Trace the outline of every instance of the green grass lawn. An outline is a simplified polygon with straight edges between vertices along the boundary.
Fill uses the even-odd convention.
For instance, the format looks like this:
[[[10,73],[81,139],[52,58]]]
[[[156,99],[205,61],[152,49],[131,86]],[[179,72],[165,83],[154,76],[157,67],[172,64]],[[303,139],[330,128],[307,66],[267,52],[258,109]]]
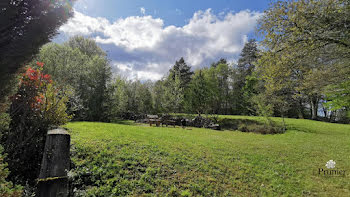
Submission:
[[[122,122],[122,124],[86,122],[72,122],[65,126],[72,133],[72,159],[77,167],[72,174],[76,188],[87,191],[80,194],[86,196],[231,196],[350,196],[350,125],[335,124],[306,120],[286,119],[288,130],[285,134],[265,135],[235,131],[218,131],[194,128],[190,130],[179,128],[151,127],[144,125],[135,125],[131,122]],[[346,170],[346,176],[326,176],[318,174],[319,168],[324,168],[327,161],[333,159],[336,163],[336,169]],[[226,118],[233,118],[260,119],[256,117],[224,116]]]

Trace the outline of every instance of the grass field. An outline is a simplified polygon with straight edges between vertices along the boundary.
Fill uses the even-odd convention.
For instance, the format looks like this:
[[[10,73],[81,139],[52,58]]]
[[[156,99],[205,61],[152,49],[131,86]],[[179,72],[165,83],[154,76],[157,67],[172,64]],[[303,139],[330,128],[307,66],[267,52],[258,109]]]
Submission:
[[[286,119],[288,130],[285,134],[265,135],[235,131],[217,131],[205,129],[160,128],[143,125],[135,125],[131,122],[111,123],[77,122],[68,123],[65,127],[71,131],[72,137],[72,159],[75,164],[76,168],[71,175],[77,188],[76,195],[81,190],[87,190],[80,195],[89,196],[217,196],[341,196],[350,196],[350,125],[335,124],[306,120]],[[326,176],[318,174],[319,168],[328,169],[324,166],[328,160],[333,160],[337,163],[335,169],[346,170],[346,176]],[[260,119],[256,117],[226,116],[224,118],[235,118]]]

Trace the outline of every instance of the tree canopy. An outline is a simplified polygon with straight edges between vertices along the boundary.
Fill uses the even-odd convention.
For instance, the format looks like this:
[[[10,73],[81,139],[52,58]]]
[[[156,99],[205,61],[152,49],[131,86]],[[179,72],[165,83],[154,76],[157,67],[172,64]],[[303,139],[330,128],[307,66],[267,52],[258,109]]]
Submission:
[[[67,21],[68,18],[72,16],[72,4],[73,0],[58,0],[54,1],[48,0],[4,0],[0,2],[0,102],[3,102],[5,95],[7,95],[12,84],[8,83],[19,68],[29,61],[38,51],[41,46],[49,41],[56,33],[57,28]]]
[[[258,66],[261,73],[261,77],[265,82],[267,94],[279,96],[286,96],[286,90],[292,91],[289,97],[293,96],[295,104],[306,100],[311,107],[311,114],[313,119],[317,119],[320,100],[328,100],[324,90],[330,86],[338,87],[344,90],[344,86],[337,86],[349,82],[350,71],[348,63],[350,59],[350,29],[348,25],[350,16],[350,5],[349,1],[343,0],[322,0],[318,1],[308,0],[302,0],[298,1],[279,1],[272,5],[264,14],[259,23],[258,29],[265,37],[262,43],[265,50],[262,53]]]

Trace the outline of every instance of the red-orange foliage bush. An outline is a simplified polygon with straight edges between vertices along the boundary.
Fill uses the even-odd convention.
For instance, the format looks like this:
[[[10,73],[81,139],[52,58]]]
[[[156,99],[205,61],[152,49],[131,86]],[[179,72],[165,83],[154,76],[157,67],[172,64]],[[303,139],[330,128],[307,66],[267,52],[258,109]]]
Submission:
[[[34,67],[27,67],[24,73],[20,76],[18,90],[16,94],[11,97],[11,105],[9,113],[11,118],[10,129],[3,135],[1,140],[4,145],[5,151],[8,155],[7,160],[11,173],[9,178],[17,183],[34,182],[38,175],[47,131],[50,127],[54,127],[66,123],[70,118],[66,112],[66,104],[68,101],[67,97],[63,94],[55,87],[50,75],[43,73],[43,63],[38,62]]]

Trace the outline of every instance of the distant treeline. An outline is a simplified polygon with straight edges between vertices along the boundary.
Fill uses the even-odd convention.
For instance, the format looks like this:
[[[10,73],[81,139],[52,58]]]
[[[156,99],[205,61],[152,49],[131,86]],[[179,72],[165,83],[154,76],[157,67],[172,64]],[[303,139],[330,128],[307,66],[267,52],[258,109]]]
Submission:
[[[132,81],[119,76],[112,75],[110,63],[105,52],[92,40],[81,37],[74,37],[62,44],[51,43],[43,46],[34,60],[33,64],[38,61],[44,63],[44,73],[50,74],[55,83],[69,99],[67,106],[69,114],[77,120],[102,121],[108,121],[122,116],[126,113],[144,114],[169,113],[222,114],[245,115],[276,116],[300,118],[321,119],[328,121],[349,122],[350,100],[350,29],[349,25],[350,11],[350,1],[338,0],[327,0],[317,1],[301,0],[299,1],[280,1],[273,4],[266,10],[260,19],[257,28],[257,32],[263,39],[259,42],[252,39],[247,42],[242,50],[237,63],[228,62],[223,58],[209,65],[202,65],[201,69],[193,70],[182,57],[176,62],[162,79],[154,82],[150,81]]]
[[[258,43],[253,39],[248,41],[243,48],[237,63],[230,63],[223,59],[193,71],[183,58],[179,59],[162,79],[154,82],[150,81],[142,82],[138,80],[128,80],[117,74],[112,76],[111,67],[105,52],[98,47],[96,43],[92,40],[81,37],[74,37],[65,43],[61,44],[50,43],[42,48],[35,61],[45,62],[44,71],[52,75],[54,81],[58,83],[69,99],[68,107],[69,114],[73,114],[75,120],[108,121],[125,116],[125,114],[144,114],[179,113],[249,115],[270,116],[279,116],[297,118],[323,119],[329,121],[348,121],[346,114],[349,109],[345,102],[343,106],[334,107],[334,102],[338,94],[332,94],[330,87],[335,86],[342,87],[342,83],[348,83],[348,81],[341,82],[341,78],[335,78],[324,72],[325,67],[336,69],[344,68],[341,64],[332,62],[298,70],[292,70],[298,66],[285,67],[277,63],[271,64],[276,59],[267,60],[269,51],[258,49]],[[299,78],[292,74],[291,71],[298,72]],[[339,70],[338,74],[345,71]]]

